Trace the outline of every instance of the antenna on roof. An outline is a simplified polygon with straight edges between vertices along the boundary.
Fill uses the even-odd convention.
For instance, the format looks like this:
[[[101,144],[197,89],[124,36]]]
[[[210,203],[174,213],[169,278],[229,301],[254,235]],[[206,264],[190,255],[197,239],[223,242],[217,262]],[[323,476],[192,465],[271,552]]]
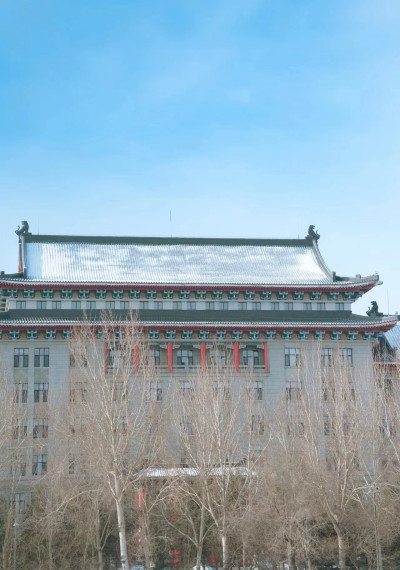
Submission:
[[[170,208],[170,228],[171,238],[172,236],[172,211]]]

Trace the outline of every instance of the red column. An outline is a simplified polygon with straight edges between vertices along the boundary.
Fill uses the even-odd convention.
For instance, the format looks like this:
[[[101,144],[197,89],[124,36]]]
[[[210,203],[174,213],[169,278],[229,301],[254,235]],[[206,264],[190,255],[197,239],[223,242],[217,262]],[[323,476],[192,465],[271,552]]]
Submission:
[[[240,357],[239,348],[239,344],[236,340],[233,344],[233,354],[234,364],[236,372],[240,371],[239,370]]]
[[[109,343],[105,342],[105,373],[107,373],[108,369],[108,352],[109,352],[108,348],[108,344]]]
[[[135,344],[134,349],[133,359],[134,361],[134,373],[137,374],[139,370],[139,346]]]
[[[144,506],[144,498],[142,489],[139,489],[137,496],[138,504],[138,508],[139,510],[143,510]]]
[[[172,342],[168,342],[167,345],[167,357],[168,373],[170,374],[172,373],[173,363],[173,346]]]
[[[268,353],[268,349],[267,342],[264,342],[264,364],[266,373],[269,373],[269,368]]]
[[[200,358],[201,366],[203,370],[205,369],[207,364],[206,359],[206,344],[205,342],[201,342],[200,345]]]

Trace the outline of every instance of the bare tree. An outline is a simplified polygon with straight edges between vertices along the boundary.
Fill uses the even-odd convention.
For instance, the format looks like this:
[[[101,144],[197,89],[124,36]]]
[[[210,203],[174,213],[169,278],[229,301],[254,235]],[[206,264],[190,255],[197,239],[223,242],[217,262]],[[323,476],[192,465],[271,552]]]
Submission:
[[[346,569],[346,519],[355,500],[359,488],[363,486],[364,478],[368,470],[369,455],[368,450],[368,420],[364,413],[365,407],[369,408],[369,402],[374,394],[373,379],[367,369],[353,369],[345,355],[340,352],[340,348],[330,350],[317,348],[309,362],[304,362],[300,372],[301,390],[297,407],[297,416],[290,421],[299,434],[299,446],[306,461],[307,476],[305,480],[311,496],[316,498],[323,512],[333,527],[337,538],[339,566],[342,570]]]
[[[262,413],[254,413],[252,386],[252,376],[238,382],[229,366],[223,368],[217,365],[211,365],[185,379],[180,386],[176,386],[174,400],[176,404],[174,415],[177,451],[181,456],[181,464],[186,467],[181,470],[179,480],[175,485],[180,485],[180,493],[197,506],[196,526],[188,510],[188,505],[183,506],[186,517],[192,530],[190,537],[196,548],[196,568],[200,567],[204,542],[209,526],[205,524],[206,516],[210,518],[216,530],[222,548],[222,562],[224,569],[229,567],[230,556],[229,546],[249,496],[249,489],[255,475],[255,465],[259,457],[254,451],[265,447],[265,442],[268,438]],[[195,484],[190,483],[191,476],[195,478]]]
[[[156,459],[157,430],[149,429],[159,418],[152,415],[148,403],[148,397],[153,370],[146,366],[145,347],[139,328],[133,317],[117,326],[106,317],[96,331],[87,325],[76,331],[70,345],[71,357],[75,362],[71,376],[71,387],[73,394],[71,405],[74,415],[75,447],[78,470],[81,456],[85,457],[83,463],[95,473],[101,484],[105,483],[114,501],[118,523],[121,562],[123,570],[129,569],[126,525],[124,507],[125,496],[136,480],[140,471]]]

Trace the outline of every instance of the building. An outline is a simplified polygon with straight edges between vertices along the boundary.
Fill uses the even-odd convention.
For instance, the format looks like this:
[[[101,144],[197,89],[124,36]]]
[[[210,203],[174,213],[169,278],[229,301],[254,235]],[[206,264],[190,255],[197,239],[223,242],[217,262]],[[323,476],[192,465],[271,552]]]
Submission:
[[[328,363],[336,352],[351,365],[372,365],[372,347],[377,334],[392,329],[398,317],[359,316],[351,312],[352,303],[378,283],[378,275],[341,277],[327,267],[319,251],[318,236],[311,226],[306,239],[217,239],[32,235],[25,221],[19,231],[19,269],[14,275],[1,272],[0,347],[1,364],[14,386],[20,402],[26,403],[28,411],[27,431],[33,433],[40,428],[34,407],[46,405],[49,391],[56,400],[68,399],[67,381],[70,363],[67,343],[73,329],[87,317],[95,325],[107,309],[116,324],[130,311],[137,312],[144,333],[152,344],[152,355],[160,373],[161,386],[157,387],[155,398],[162,399],[163,384],[187,374],[187,370],[217,358],[223,367],[226,363],[226,349],[233,352],[234,373],[239,377],[251,369],[259,405],[285,390],[290,395],[300,352],[309,349],[318,341],[324,358]],[[42,449],[40,456],[33,454],[26,468],[26,476],[39,477],[47,468],[47,451]],[[105,366],[112,366],[111,358],[105,350]]]

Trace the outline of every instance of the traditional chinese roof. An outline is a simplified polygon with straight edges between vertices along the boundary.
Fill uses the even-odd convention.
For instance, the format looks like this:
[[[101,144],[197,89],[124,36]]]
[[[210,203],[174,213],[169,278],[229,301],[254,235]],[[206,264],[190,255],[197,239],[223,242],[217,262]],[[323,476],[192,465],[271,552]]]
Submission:
[[[158,310],[143,310],[133,314],[144,328],[191,328],[230,329],[234,328],[247,329],[280,329],[284,328],[305,329],[332,329],[387,330],[397,324],[397,316],[392,317],[374,318],[352,314],[351,311],[292,311],[214,311],[200,310],[194,311]],[[131,319],[132,315],[129,311],[117,310],[110,312],[95,310],[86,313],[80,310],[12,310],[6,313],[0,314],[0,328],[48,328],[61,327],[68,328],[81,324],[85,321],[93,323],[108,321],[112,325]]]
[[[311,288],[316,287],[367,290],[377,284],[378,276],[347,278],[340,278],[330,271],[323,260],[315,240],[304,239],[292,240],[219,239],[209,238],[166,238],[33,235],[29,233],[23,236],[20,251],[21,274],[0,276],[0,283],[12,285],[63,285],[124,286],[209,287],[261,287],[272,286]]]

